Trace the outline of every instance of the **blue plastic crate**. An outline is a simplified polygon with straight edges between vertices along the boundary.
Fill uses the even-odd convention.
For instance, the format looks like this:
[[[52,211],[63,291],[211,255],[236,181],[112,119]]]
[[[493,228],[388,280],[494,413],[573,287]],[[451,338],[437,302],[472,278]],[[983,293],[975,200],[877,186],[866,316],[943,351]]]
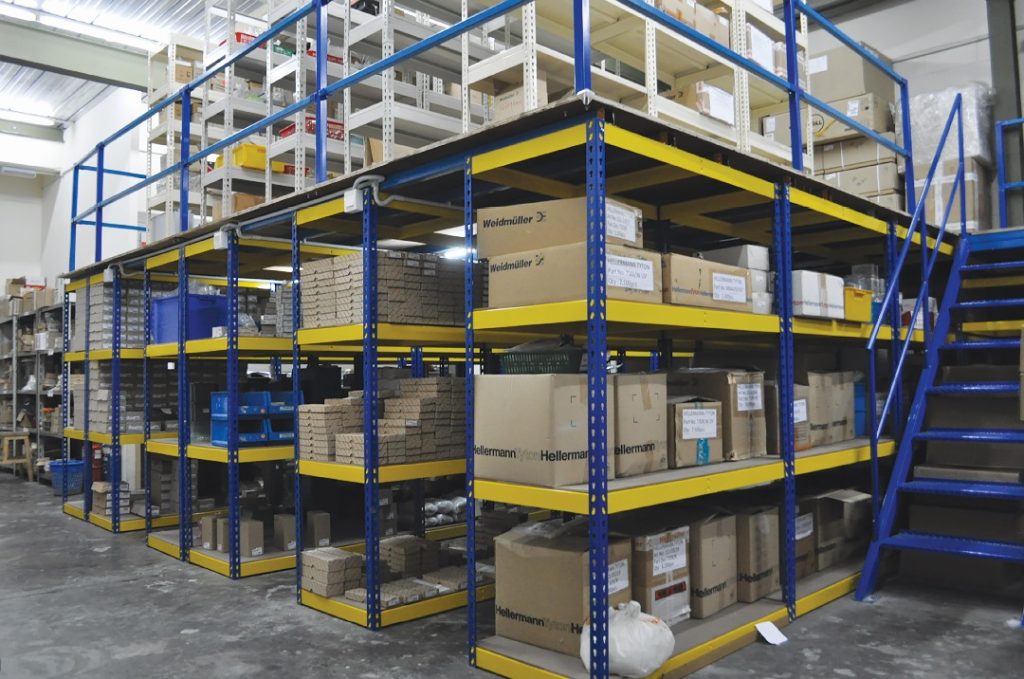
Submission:
[[[271,442],[290,442],[294,440],[294,419],[290,414],[276,417],[271,417],[267,419],[268,427],[268,437]]]
[[[866,391],[864,382],[859,382],[854,384],[854,403],[855,407],[854,414],[854,420],[855,436],[862,437],[866,435],[867,428],[866,415],[866,399],[865,395]]]
[[[270,411],[271,401],[271,392],[265,391],[258,391],[254,392],[239,392],[239,417],[258,417],[267,415]],[[227,392],[212,392],[211,397],[211,417],[215,420],[226,420],[228,415],[227,405],[228,397]]]
[[[245,419],[239,421],[239,445],[267,444],[270,440],[269,436],[270,432],[268,421],[264,416],[257,419]],[[224,420],[212,420],[211,425],[211,441],[215,446],[227,447],[228,423]]]
[[[68,494],[70,495],[82,493],[84,476],[84,462],[80,460],[72,460],[66,463],[62,460],[51,460],[50,467],[52,487],[54,495],[62,495],[62,490],[64,475],[66,472],[68,476]]]
[[[269,395],[270,404],[267,412],[272,415],[290,415],[294,413],[296,404],[294,399],[294,395],[292,391],[271,391]]]
[[[227,326],[227,297],[222,295],[189,294],[188,303],[187,340],[210,338],[214,327]],[[156,344],[178,342],[178,296],[151,299],[151,341]]]

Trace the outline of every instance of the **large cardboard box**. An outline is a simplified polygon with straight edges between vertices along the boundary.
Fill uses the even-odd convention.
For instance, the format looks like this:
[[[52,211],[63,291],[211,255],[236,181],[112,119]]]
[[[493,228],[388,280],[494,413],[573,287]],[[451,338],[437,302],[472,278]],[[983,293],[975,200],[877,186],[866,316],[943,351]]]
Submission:
[[[766,429],[762,372],[708,368],[694,368],[668,373],[669,397],[693,394],[719,401],[722,405],[722,432],[723,456],[725,460],[739,460],[766,455]]]
[[[615,476],[620,477],[630,476],[668,469],[668,420],[666,407],[667,387],[665,374],[617,374],[608,376],[608,380],[612,385],[615,402],[614,415],[616,419],[614,429],[614,456]]]
[[[737,602],[736,519],[735,515],[714,514],[699,517],[689,522],[690,538],[691,616],[695,618],[705,618]]]
[[[217,535],[217,516],[204,516],[199,520],[200,532],[200,537],[199,546],[206,550],[219,550]]]
[[[480,258],[489,258],[562,245],[585,243],[587,239],[587,205],[585,197],[580,197],[480,209],[477,213],[477,247]],[[606,243],[643,248],[643,218],[640,210],[611,199],[605,199]]]
[[[542,374],[538,375],[480,375],[475,378],[475,473],[481,478],[553,487],[586,483],[588,478],[588,433],[587,376],[583,374]],[[609,380],[608,421],[609,462],[616,442],[614,380]],[[608,464],[609,478],[614,477],[615,464]]]
[[[216,520],[216,550],[223,553],[227,553],[230,546],[229,544],[230,534],[228,522],[228,517],[218,517]]]
[[[881,133],[893,131],[893,119],[887,103],[870,94],[863,94],[858,96],[837,100],[824,100],[834,108],[870,130]],[[817,110],[811,112],[812,141],[817,144],[855,138],[862,135],[858,130]],[[788,110],[763,117],[761,121],[762,135],[785,145],[791,144],[790,118]],[[805,130],[807,109],[803,108],[801,114],[802,125],[801,130]]]
[[[722,403],[709,398],[691,395],[673,397],[668,399],[669,438],[670,450],[668,462],[671,468],[678,468],[716,463],[724,460],[722,434],[723,428]]]
[[[689,526],[668,529],[649,529],[638,534],[628,533],[632,538],[632,595],[641,605],[642,611],[660,618],[670,624],[689,617],[690,611],[689,567],[688,560]]]
[[[814,447],[854,439],[854,418],[855,414],[854,391],[854,382],[855,374],[851,372],[808,372],[807,410],[810,446]]]
[[[364,147],[365,163],[367,166],[379,163],[384,162],[384,149],[382,139],[374,137],[366,136],[364,139]],[[393,160],[410,154],[417,149],[410,146],[395,143],[393,146]]]
[[[750,275],[747,269],[676,254],[664,254],[662,258],[662,267],[664,298],[665,303],[748,312],[752,312]]]
[[[895,83],[890,77],[848,47],[840,46],[812,57],[808,61],[811,89],[815,97],[827,102],[863,94],[871,94],[878,98],[881,103],[889,104],[896,100]],[[883,55],[872,49],[878,58],[891,67],[893,62]]]
[[[796,270],[792,272],[793,302],[793,314],[799,316],[830,318],[842,320],[845,316],[844,283],[842,277],[806,270]]]
[[[526,93],[524,84],[496,93],[494,97],[492,121],[499,121],[513,118],[527,111],[526,104]],[[548,104],[548,84],[545,76],[542,72],[537,79],[537,106],[542,107]]]
[[[797,515],[795,523],[795,556],[796,578],[800,579],[811,575],[817,571],[815,524],[815,509],[816,501],[814,497],[799,499]]]
[[[295,533],[296,526],[294,514],[274,514],[274,528],[273,543],[276,550],[281,551],[294,551],[296,547],[296,537]]]
[[[262,521],[250,519],[242,519],[239,525],[240,547],[240,555],[243,557],[257,557],[264,555],[264,530]]]
[[[589,547],[585,519],[564,524],[560,519],[546,522],[519,526],[495,538],[495,632],[500,636],[572,655],[578,655],[582,627],[589,614]],[[630,578],[631,543],[628,538],[610,538],[608,549],[608,594],[610,607],[630,601],[632,597]]]
[[[699,256],[706,260],[732,266],[766,272],[771,271],[769,249],[764,246],[747,244],[711,250],[701,251]],[[767,292],[767,288],[758,291]]]
[[[844,489],[821,494],[814,498],[815,546],[816,569],[820,571],[843,562],[858,545],[863,545],[868,535],[871,495],[857,491]]]
[[[768,455],[781,455],[782,445],[781,446],[780,411],[778,383],[774,380],[765,380],[766,437]],[[811,447],[808,414],[808,405],[809,389],[806,385],[794,384],[793,415],[794,451],[801,451]]]
[[[304,540],[305,545],[311,547],[325,547],[330,545],[331,539],[331,518],[329,513],[324,511],[307,511]]]
[[[713,118],[731,126],[735,124],[735,102],[734,95],[730,92],[705,82],[695,82],[687,85],[674,97],[680,104],[694,110],[703,115]]]
[[[988,170],[974,159],[965,159],[964,178],[967,230],[971,232],[991,228],[991,205],[989,192],[990,180]],[[938,167],[925,201],[925,218],[928,224],[935,226],[940,225],[955,185],[958,168],[958,160],[944,160]],[[958,193],[953,201],[947,226],[954,233],[959,233],[961,222],[960,198]],[[915,164],[914,169],[915,188],[919,196],[923,191],[930,167],[926,164]]]
[[[715,41],[729,48],[731,42],[730,27],[730,19],[722,14],[717,13],[705,6],[697,4],[694,11],[695,21],[694,26],[698,31],[711,38]]]
[[[490,308],[499,308],[585,299],[587,295],[586,243],[582,242],[490,258],[488,265],[489,282],[488,303]],[[661,254],[613,245],[607,245],[606,250],[606,290],[608,299],[653,303],[662,303]]]
[[[865,196],[896,192],[902,185],[895,162],[884,162],[884,163],[823,174],[820,178],[825,182],[850,193]]]
[[[856,138],[822,144],[815,147],[815,175],[829,173],[892,162],[897,164],[898,156],[895,151],[879,144],[871,138],[862,136]],[[888,132],[881,135],[895,143],[895,133]]]
[[[753,602],[778,590],[780,586],[779,521],[778,509],[774,507],[745,508],[736,513],[737,554],[737,599],[742,602]]]

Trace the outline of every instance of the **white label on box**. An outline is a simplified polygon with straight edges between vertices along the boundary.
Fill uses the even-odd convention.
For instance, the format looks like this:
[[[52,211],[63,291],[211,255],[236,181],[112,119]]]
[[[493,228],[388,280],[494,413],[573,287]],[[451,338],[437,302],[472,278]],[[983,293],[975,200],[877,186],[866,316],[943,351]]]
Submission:
[[[635,211],[613,203],[606,201],[605,208],[606,235],[624,240],[633,243],[637,241],[636,224],[637,220]]]
[[[772,135],[776,128],[776,120],[774,116],[768,116],[763,119],[763,131],[765,135]]]
[[[793,405],[793,420],[794,424],[798,424],[808,420],[807,401],[806,399],[800,399],[798,400],[794,400]]]
[[[774,71],[774,41],[768,36],[757,28],[748,25],[748,34],[750,42],[749,51],[750,58],[765,69],[770,71]]]
[[[252,549],[251,556],[255,557],[258,556],[262,556],[264,552],[263,548],[261,547],[257,547]]]
[[[609,595],[625,589],[630,586],[630,582],[629,565],[628,560],[624,559],[615,562],[609,565],[608,574],[608,591]]]
[[[656,545],[653,550],[653,560],[652,567],[654,576],[659,575],[679,569],[686,568],[687,564],[687,555],[686,541],[682,539],[678,539],[666,544]]]
[[[210,542],[203,542],[202,545],[203,548],[208,550],[212,550],[213,548],[212,543]]]
[[[736,384],[737,400],[737,410],[740,412],[763,410],[762,389],[762,384]]]
[[[828,55],[823,55],[816,57],[807,60],[807,69],[809,74],[813,75],[828,70]]]
[[[649,292],[654,290],[654,266],[652,262],[643,259],[624,257],[608,254],[606,258],[606,272],[609,286]]]
[[[722,301],[742,304],[747,302],[746,279],[742,276],[713,272],[712,275],[713,297],[714,301]]]
[[[682,431],[684,440],[717,438],[717,411],[712,408],[705,409],[684,410],[682,414]]]
[[[795,524],[795,540],[801,540],[813,534],[814,530],[814,518],[813,513],[808,513],[797,517]]]
[[[735,107],[733,94],[712,86],[707,86],[709,109],[708,114],[712,117],[720,120],[730,125],[735,125]]]
[[[296,546],[296,542],[293,540],[294,541],[289,541],[286,548],[289,550],[294,550]]]
[[[323,547],[329,546],[331,541],[327,538],[321,538],[318,542],[318,546]]]
[[[858,99],[854,99],[847,102],[847,116],[851,117],[855,117],[859,114],[860,108],[860,103]]]

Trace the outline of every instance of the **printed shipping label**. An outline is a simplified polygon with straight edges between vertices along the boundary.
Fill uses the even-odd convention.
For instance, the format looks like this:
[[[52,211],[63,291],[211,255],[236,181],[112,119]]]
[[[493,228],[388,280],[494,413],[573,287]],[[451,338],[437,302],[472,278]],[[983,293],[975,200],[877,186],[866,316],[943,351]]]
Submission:
[[[848,102],[847,107],[847,116],[855,117],[859,114],[860,108],[860,102],[857,98]]]
[[[814,533],[814,518],[813,513],[808,513],[797,517],[795,524],[795,539],[798,540],[808,537]]]
[[[653,550],[653,558],[652,569],[655,576],[675,570],[685,568],[687,564],[687,559],[686,540],[678,539],[666,544],[657,545]]]
[[[654,264],[648,260],[624,257],[613,255],[606,255],[606,272],[609,286],[617,287],[646,292],[654,291]]]
[[[737,410],[741,412],[754,411],[763,409],[763,404],[762,385],[758,384],[736,384],[737,400]]]
[[[735,125],[735,111],[734,96],[730,93],[712,86],[707,88],[708,93],[709,115],[730,125]]]
[[[826,55],[815,57],[807,60],[807,67],[808,73],[812,75],[828,70],[828,56]]]
[[[793,407],[793,420],[794,424],[798,424],[808,420],[807,400],[805,399],[794,400]]]
[[[605,207],[606,235],[622,239],[635,244],[637,239],[636,224],[637,221],[636,214],[633,210],[606,201]]]
[[[722,301],[742,304],[747,302],[746,278],[740,276],[715,272],[712,274],[713,296],[714,301]]]
[[[324,547],[330,545],[330,540],[327,538],[321,538],[318,542],[318,546]]]
[[[608,574],[608,590],[609,596],[628,587],[630,583],[630,577],[628,564],[628,560],[624,559],[613,563],[609,565]]]
[[[717,437],[717,411],[713,409],[700,409],[696,410],[689,410],[683,411],[682,418],[682,431],[684,440],[715,438]]]
[[[262,556],[264,552],[262,547],[256,547],[258,548],[253,548],[252,551],[251,555],[254,556]]]

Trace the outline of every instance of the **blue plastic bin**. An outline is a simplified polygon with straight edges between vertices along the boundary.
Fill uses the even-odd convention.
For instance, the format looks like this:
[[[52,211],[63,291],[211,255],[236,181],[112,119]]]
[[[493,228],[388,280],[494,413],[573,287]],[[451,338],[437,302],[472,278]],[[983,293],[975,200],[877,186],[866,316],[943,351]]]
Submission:
[[[222,295],[189,294],[188,305],[187,340],[210,338],[214,327],[227,326],[227,297]],[[151,334],[153,344],[178,342],[178,296],[151,299]]]
[[[270,431],[268,421],[264,416],[253,420],[239,420],[239,445],[267,444],[270,439],[269,435]],[[227,447],[227,435],[228,423],[223,420],[212,420],[211,425],[211,441],[215,446]]]
[[[867,405],[866,402],[866,391],[864,382],[859,382],[854,384],[855,412],[855,423],[854,421],[855,436],[860,437],[866,436],[867,429],[866,412]]]
[[[270,411],[271,403],[271,393],[267,391],[258,391],[254,392],[239,392],[239,417],[255,417],[267,415]],[[211,397],[211,417],[215,420],[226,420],[228,415],[227,406],[228,392],[212,392]]]
[[[270,402],[268,410],[269,414],[274,415],[290,415],[294,413],[295,405],[294,395],[292,391],[271,391],[269,395]]]
[[[268,418],[268,441],[277,443],[294,441],[294,420],[292,416],[286,415]]]
[[[62,490],[64,474],[68,473],[68,494],[70,495],[82,493],[84,462],[80,460],[72,460],[66,463],[62,460],[51,460],[50,465],[52,487],[54,495],[62,495]]]

